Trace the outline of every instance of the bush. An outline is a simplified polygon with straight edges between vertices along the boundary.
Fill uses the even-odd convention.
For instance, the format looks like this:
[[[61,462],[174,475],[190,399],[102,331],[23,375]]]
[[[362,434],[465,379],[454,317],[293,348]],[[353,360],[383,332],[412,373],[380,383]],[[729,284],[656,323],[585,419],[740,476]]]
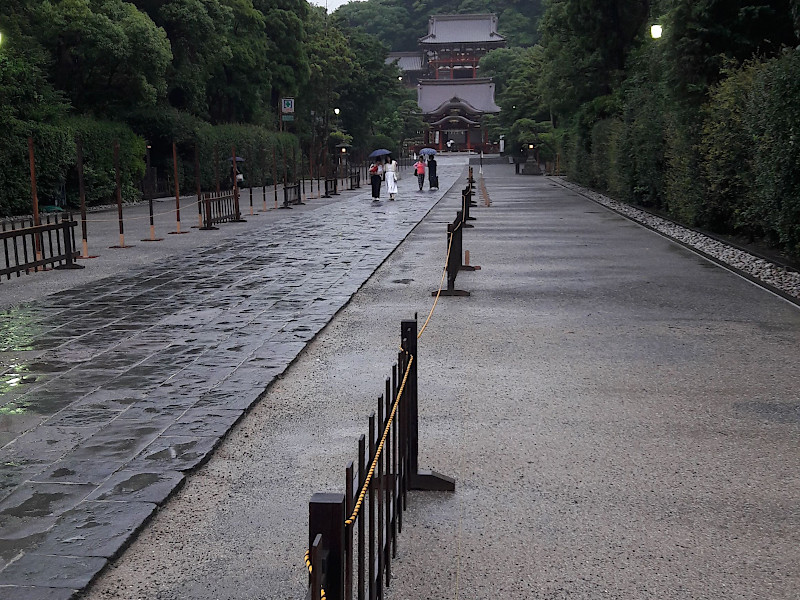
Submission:
[[[119,143],[119,157],[121,193],[123,202],[131,202],[139,199],[140,195],[138,187],[145,170],[145,142],[126,125],[87,118],[72,118],[66,124],[70,131],[72,139],[80,138],[83,147],[84,163],[84,180],[87,206],[116,203],[116,177],[114,163],[114,144]],[[74,157],[70,166],[67,199],[70,205],[79,207],[76,161]]]
[[[770,61],[755,75],[747,106],[746,122],[754,143],[752,167],[753,177],[752,197],[755,205],[753,217],[759,219],[766,234],[782,248],[796,256],[800,256],[800,52],[793,50],[782,56]]]
[[[32,136],[34,143],[35,168],[37,187],[37,195],[40,206],[56,203],[60,197],[69,166],[74,163],[74,146],[71,141],[69,129],[62,126],[54,126],[38,123],[12,120],[0,137],[0,215],[8,216],[32,213],[32,198],[28,144],[28,138]]]
[[[716,232],[730,232],[752,238],[763,236],[764,232],[753,199],[753,140],[746,119],[748,98],[751,92],[755,75],[761,66],[757,63],[751,63],[743,68],[727,71],[727,78],[710,90],[708,103],[703,107],[703,127],[700,151],[705,185],[705,198],[698,215],[698,223]]]
[[[114,202],[116,186],[113,158],[114,141],[119,141],[122,197],[126,202],[138,198],[137,185],[144,172],[144,142],[125,125],[98,121],[86,118],[73,118],[56,125],[29,122],[13,121],[0,141],[0,214],[7,216],[32,213],[31,188],[27,138],[33,137],[38,198],[40,206],[65,202],[72,208],[79,207],[77,168],[76,137],[81,136],[84,150],[84,177],[87,206]]]

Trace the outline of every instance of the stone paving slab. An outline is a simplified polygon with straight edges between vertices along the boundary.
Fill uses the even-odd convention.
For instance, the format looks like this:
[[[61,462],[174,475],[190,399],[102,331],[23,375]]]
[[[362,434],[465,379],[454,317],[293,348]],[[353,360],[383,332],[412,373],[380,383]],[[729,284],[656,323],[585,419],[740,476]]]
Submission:
[[[411,177],[403,178],[399,200],[373,203],[366,189],[336,203],[335,208],[297,211],[295,217],[269,220],[245,238],[231,239],[150,265],[133,265],[114,277],[64,289],[43,298],[0,310],[0,599],[68,598],[86,585],[124,547],[155,510],[184,480],[184,474],[205,462],[228,431],[375,271],[464,171],[463,160],[440,165],[441,193],[416,193]]]

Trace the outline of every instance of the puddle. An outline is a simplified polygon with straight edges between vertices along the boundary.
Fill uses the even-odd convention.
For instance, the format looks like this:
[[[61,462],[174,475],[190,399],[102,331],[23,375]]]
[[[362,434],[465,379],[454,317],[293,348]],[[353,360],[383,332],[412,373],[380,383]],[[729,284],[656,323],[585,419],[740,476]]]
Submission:
[[[32,496],[17,506],[4,510],[2,514],[14,516],[22,518],[44,516],[50,515],[53,511],[53,505],[67,496],[65,493],[44,493],[34,492]]]
[[[161,481],[161,477],[155,473],[139,473],[122,482],[115,485],[112,492],[112,495],[119,495],[130,494],[144,489]]]

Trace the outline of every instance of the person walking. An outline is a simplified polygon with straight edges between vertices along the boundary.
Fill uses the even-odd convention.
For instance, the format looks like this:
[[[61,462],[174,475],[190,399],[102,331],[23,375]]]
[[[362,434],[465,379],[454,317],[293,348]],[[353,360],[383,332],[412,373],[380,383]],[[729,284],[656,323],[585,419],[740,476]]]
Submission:
[[[419,190],[422,191],[424,183],[425,175],[425,163],[421,156],[414,165],[414,171],[417,176],[419,185]]]
[[[382,158],[376,158],[369,170],[372,192],[373,203],[379,201],[382,182],[382,178],[384,169]]]
[[[396,161],[391,159],[391,157],[387,156],[384,168],[385,178],[387,185],[387,190],[389,194],[389,199],[393,201],[398,191],[397,181],[398,179],[398,166]]]
[[[437,172],[437,163],[434,155],[431,155],[428,160],[428,173],[429,189],[439,189],[438,179]]]

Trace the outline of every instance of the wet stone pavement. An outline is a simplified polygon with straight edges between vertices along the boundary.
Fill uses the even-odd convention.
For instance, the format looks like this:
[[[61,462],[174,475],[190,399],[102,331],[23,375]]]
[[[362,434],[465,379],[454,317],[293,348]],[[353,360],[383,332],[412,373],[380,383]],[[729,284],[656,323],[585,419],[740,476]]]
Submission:
[[[464,165],[440,166],[441,192],[417,194],[409,176],[403,179],[408,192],[397,202],[371,203],[368,190],[336,203],[335,210],[315,210],[265,225],[258,239],[232,240],[190,255],[61,292],[0,312],[0,600],[68,599],[85,587],[183,481],[186,473],[202,463],[236,422],[370,276],[462,174]]]

